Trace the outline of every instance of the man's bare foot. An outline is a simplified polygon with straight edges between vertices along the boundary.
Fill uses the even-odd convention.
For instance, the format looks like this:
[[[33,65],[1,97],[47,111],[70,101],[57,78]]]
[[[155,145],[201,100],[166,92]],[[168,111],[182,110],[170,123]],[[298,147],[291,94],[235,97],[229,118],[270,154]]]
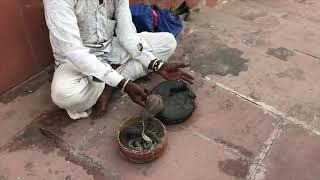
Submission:
[[[106,86],[103,92],[100,96],[95,106],[94,105],[93,113],[93,117],[95,118],[99,118],[105,115],[107,111],[107,108],[113,93],[114,93],[115,89],[115,88],[108,86]]]

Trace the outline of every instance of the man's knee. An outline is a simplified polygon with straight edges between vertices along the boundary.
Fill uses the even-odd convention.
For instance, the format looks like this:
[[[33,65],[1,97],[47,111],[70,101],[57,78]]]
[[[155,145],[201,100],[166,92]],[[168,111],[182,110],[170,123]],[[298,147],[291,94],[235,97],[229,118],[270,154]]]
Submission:
[[[52,83],[51,86],[51,97],[53,102],[58,106],[65,109],[71,106],[78,104],[84,103],[83,100],[82,95],[83,97],[83,93],[86,89],[86,85],[85,87],[84,84],[89,84],[85,82],[81,84],[82,79],[80,79],[78,83],[76,83],[70,80],[70,81],[60,78],[54,78]]]
[[[164,40],[167,42],[166,45],[168,49],[168,52],[169,50],[172,54],[174,52],[177,46],[177,42],[174,36],[175,35],[173,35],[170,33],[164,33],[165,35]]]
[[[70,103],[69,98],[73,95],[69,94],[68,96],[68,91],[69,91],[67,87],[63,84],[56,83],[52,83],[51,88],[51,96],[52,100],[55,104],[61,108],[64,108]]]
[[[126,78],[131,80],[134,81],[142,77],[143,77],[149,73],[148,69],[142,65],[142,63],[136,60],[130,60],[127,64],[122,67],[121,67],[117,70],[120,74]]]

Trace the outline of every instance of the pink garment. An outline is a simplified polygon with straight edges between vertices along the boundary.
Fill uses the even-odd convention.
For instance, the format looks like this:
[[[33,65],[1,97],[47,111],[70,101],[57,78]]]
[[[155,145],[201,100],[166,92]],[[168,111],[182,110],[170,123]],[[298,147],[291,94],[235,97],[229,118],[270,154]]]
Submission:
[[[156,27],[158,24],[158,14],[156,10],[157,9],[152,9],[153,18],[154,26]]]

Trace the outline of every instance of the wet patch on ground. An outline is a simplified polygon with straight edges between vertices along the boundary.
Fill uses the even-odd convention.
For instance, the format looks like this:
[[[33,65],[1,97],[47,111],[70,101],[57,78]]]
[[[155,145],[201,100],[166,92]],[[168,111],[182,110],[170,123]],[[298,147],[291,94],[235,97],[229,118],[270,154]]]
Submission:
[[[26,96],[33,93],[39,89],[45,82],[47,82],[51,81],[53,74],[53,70],[47,70],[49,71],[40,73],[31,79],[26,81],[26,82],[21,83],[21,84],[5,93],[0,96],[0,103],[2,103],[6,104],[12,101],[18,97],[21,97]]]
[[[65,110],[56,108],[57,109],[44,113],[38,117],[35,121],[38,122],[41,127],[51,131],[52,132],[60,136],[65,134],[66,133],[62,130],[66,127],[67,127],[73,123],[78,122],[76,121],[71,119],[68,115]]]
[[[27,149],[32,148],[36,148],[40,150],[44,153],[48,153],[52,152],[55,148],[54,144],[41,134],[40,128],[44,128],[49,130],[59,135],[64,135],[63,128],[68,126],[75,121],[71,120],[67,115],[64,110],[58,109],[54,109],[54,110],[46,112],[42,114],[34,120],[31,124],[27,126],[23,132],[16,136],[14,140],[2,148],[2,150],[6,149],[10,152]]]
[[[25,164],[24,168],[29,171],[33,168],[34,168],[34,163],[33,162],[29,162]]]
[[[218,164],[219,169],[226,174],[230,176],[232,176],[238,178],[245,179],[248,174],[249,170],[249,166],[250,166],[249,162],[243,159],[238,159],[236,160],[232,159],[228,159],[224,161],[219,161]]]
[[[69,144],[65,142],[59,137],[55,134],[48,130],[42,128],[41,130],[41,134],[47,138],[47,139],[55,144],[55,147],[59,149],[59,151],[58,155],[65,158],[66,161],[69,161],[77,165],[82,167],[86,171],[88,175],[92,175],[94,180],[102,180],[109,179],[116,180],[121,179],[121,177],[116,175],[112,174],[110,170],[105,169],[101,164],[101,162],[97,162],[92,158],[84,154],[73,147]]]
[[[40,151],[45,154],[52,153],[57,149],[59,150],[58,155],[65,158],[66,161],[69,161],[79,166],[83,167],[87,172],[87,174],[92,175],[94,180],[117,179],[121,179],[121,178],[112,174],[107,170],[102,167],[101,163],[94,161],[94,159],[80,152],[60,138],[65,132],[62,129],[66,127],[77,121],[70,119],[65,111],[57,108],[51,111],[46,112],[42,114],[37,118],[28,126],[25,129],[22,133],[18,135],[9,143],[5,146],[0,149],[0,151],[5,151],[12,152],[22,150],[30,149]],[[30,171],[32,176],[32,169],[34,165],[31,161],[25,165],[25,169]],[[59,171],[52,171],[50,168],[48,173],[58,175]]]
[[[288,78],[292,80],[302,81],[306,80],[305,76],[305,72],[301,69],[295,68],[291,68],[293,69],[288,69],[282,72],[276,74],[277,77],[280,78]]]
[[[47,154],[54,151],[55,147],[53,143],[47,140],[47,138],[41,135],[39,128],[40,128],[39,124],[35,123],[31,123],[22,134],[18,135],[12,142],[6,145],[3,149],[3,150],[7,150],[11,152],[28,149],[36,149],[42,151],[42,153]]]
[[[238,151],[247,158],[249,159],[253,159],[254,158],[254,154],[252,152],[241,146],[236,145],[230,142],[226,141],[221,138],[215,138],[214,140],[215,142],[223,145],[228,147],[232,149],[234,149]]]
[[[224,48],[218,50],[214,52],[211,52],[207,55],[202,56],[204,57],[198,56],[201,57],[197,60],[191,62],[191,66],[194,70],[199,72],[204,75],[215,74],[215,75],[226,76],[227,74],[231,74],[235,76],[238,76],[242,71],[246,71],[248,68],[247,64],[248,60],[241,57],[243,53],[243,52],[237,49],[233,48]]]
[[[197,31],[197,33],[192,34],[185,39],[181,40],[180,45],[173,57],[174,60],[180,61],[184,61],[190,63],[191,69],[199,73],[204,76],[211,75],[216,75],[225,76],[229,74],[234,76],[238,76],[242,71],[247,71],[248,67],[247,63],[249,59],[242,57],[243,53],[241,50],[234,48],[229,47],[225,44],[219,39],[211,32],[207,30],[202,29]]]
[[[278,47],[280,48],[272,49],[274,48],[269,48],[267,52],[265,52],[269,55],[281,60],[286,61],[290,58],[288,57],[294,56],[295,54],[294,52],[288,49],[283,47]]]

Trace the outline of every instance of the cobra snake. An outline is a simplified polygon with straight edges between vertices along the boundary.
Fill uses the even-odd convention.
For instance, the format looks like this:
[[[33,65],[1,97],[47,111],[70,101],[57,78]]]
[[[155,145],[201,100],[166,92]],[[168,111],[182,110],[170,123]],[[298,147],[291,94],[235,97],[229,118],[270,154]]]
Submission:
[[[162,99],[160,95],[152,94],[147,97],[146,104],[145,108],[142,113],[142,122],[141,120],[142,125],[142,129],[141,136],[137,137],[138,138],[130,139],[128,142],[128,146],[133,149],[141,151],[142,150],[150,150],[154,149],[155,145],[160,143],[160,137],[159,137],[161,132],[157,132],[159,131],[158,129],[156,133],[150,129],[144,130],[146,129],[146,125],[144,125],[149,123],[148,121],[152,119],[155,115],[162,111],[164,104]]]

